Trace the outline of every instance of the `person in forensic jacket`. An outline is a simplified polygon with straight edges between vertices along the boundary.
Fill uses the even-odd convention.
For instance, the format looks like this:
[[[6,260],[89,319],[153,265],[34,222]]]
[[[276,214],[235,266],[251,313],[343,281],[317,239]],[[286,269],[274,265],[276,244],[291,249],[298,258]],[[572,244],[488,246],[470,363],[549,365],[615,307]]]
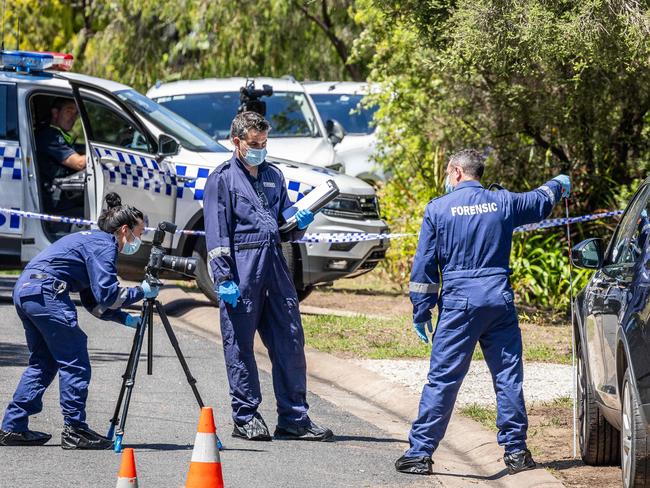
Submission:
[[[60,446],[65,449],[108,449],[112,447],[112,441],[91,430],[87,425],[85,408],[91,372],[86,335],[79,325],[75,306],[69,292],[78,292],[83,305],[96,317],[121,323],[128,327],[136,328],[141,317],[128,314],[120,309],[142,299],[156,296],[159,291],[143,281],[142,285],[130,288],[121,287],[116,274],[117,253],[132,254],[137,251],[144,226],[142,213],[133,207],[122,206],[118,194],[111,193],[106,196],[107,207],[98,218],[99,230],[84,231],[65,236],[48,247],[29,262],[17,281],[13,294],[14,305],[23,325],[30,355],[29,363],[5,412],[0,433],[0,445],[43,445],[50,439],[52,435],[28,430],[28,417],[41,412],[43,394],[58,372],[59,378],[60,401],[64,422]]]
[[[277,402],[278,423],[274,435],[276,439],[330,440],[333,436],[332,431],[318,426],[308,416],[304,338],[296,290],[281,248],[281,242],[300,238],[314,217],[312,212],[302,209],[295,214],[299,230],[280,234],[279,227],[283,224],[282,211],[291,206],[282,173],[277,167],[265,161],[267,136],[271,126],[262,116],[254,112],[242,112],[232,122],[230,137],[236,149],[231,159],[218,167],[209,175],[204,194],[204,213],[208,256],[220,301],[220,320],[234,422],[233,436],[251,440],[272,440],[268,428],[258,411],[262,399],[257,368],[253,350],[254,336],[256,329],[268,350],[272,365],[273,386]]]
[[[396,469],[401,472],[416,474],[432,474],[432,455],[445,433],[460,386],[468,370],[476,343],[480,345],[493,379],[497,402],[497,440],[505,449],[504,461],[510,474],[536,467],[526,444],[527,420],[523,391],[523,371],[521,334],[509,279],[509,261],[514,227],[540,221],[547,217],[561,196],[568,197],[571,183],[566,175],[559,175],[535,190],[525,193],[515,193],[504,190],[490,191],[483,188],[479,182],[484,170],[484,158],[475,150],[464,150],[452,156],[448,164],[446,186],[448,194],[432,200],[426,207],[409,285],[410,298],[412,302],[414,328],[423,342],[428,342],[427,330],[432,333],[431,310],[437,303],[439,312],[437,326],[431,339],[432,347],[428,380],[423,389],[417,418],[414,422],[409,436],[410,448],[396,462]]]

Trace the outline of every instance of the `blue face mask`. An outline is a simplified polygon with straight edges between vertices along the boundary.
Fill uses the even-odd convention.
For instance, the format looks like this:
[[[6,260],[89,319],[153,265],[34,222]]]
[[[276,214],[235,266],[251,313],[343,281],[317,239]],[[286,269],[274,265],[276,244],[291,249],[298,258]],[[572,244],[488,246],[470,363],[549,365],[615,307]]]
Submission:
[[[245,162],[250,166],[258,166],[264,162],[267,152],[266,148],[260,149],[255,149],[249,147],[245,156],[244,157]]]
[[[126,241],[121,251],[124,255],[132,255],[136,253],[139,249],[141,244],[141,238],[134,236],[132,232],[130,231],[133,238],[133,242]]]
[[[448,174],[446,177],[444,186],[445,190],[446,193],[450,193],[454,191],[454,186],[451,185],[450,181],[450,177]]]

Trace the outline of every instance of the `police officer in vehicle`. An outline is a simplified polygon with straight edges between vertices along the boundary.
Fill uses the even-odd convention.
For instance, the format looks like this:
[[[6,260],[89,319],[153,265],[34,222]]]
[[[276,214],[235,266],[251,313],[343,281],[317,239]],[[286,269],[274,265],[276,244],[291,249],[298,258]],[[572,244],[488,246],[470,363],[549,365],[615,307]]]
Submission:
[[[48,122],[38,127],[35,135],[37,154],[41,179],[46,190],[45,195],[45,208],[47,212],[64,212],[73,207],[83,209],[83,201],[77,202],[63,201],[60,196],[56,194],[52,184],[55,179],[69,176],[86,168],[86,156],[78,153],[74,148],[74,138],[70,132],[79,116],[75,102],[72,98],[58,97],[53,100],[50,111],[50,117]],[[77,198],[82,200],[82,195]]]
[[[445,433],[460,386],[468,370],[476,343],[480,345],[492,376],[497,400],[497,440],[505,449],[504,461],[510,475],[536,466],[526,445],[527,419],[523,391],[523,370],[521,334],[509,279],[509,257],[511,249],[513,229],[521,225],[537,222],[547,217],[560,198],[570,196],[570,182],[567,176],[559,175],[535,190],[525,193],[515,193],[504,190],[490,191],[483,188],[479,181],[484,171],[484,158],[476,150],[464,150],[452,156],[447,166],[446,189],[448,194],[432,200],[426,207],[409,285],[409,290],[414,312],[413,320],[416,333],[424,342],[428,342],[427,330],[432,333],[431,309],[438,305],[439,312],[437,326],[431,339],[432,347],[428,380],[423,389],[418,414],[409,435],[410,449],[396,461],[396,469],[401,472],[415,474],[432,474],[432,455]]]
[[[79,325],[75,306],[69,292],[78,292],[83,306],[99,319],[114,321],[135,329],[141,318],[122,311],[121,307],[130,305],[144,298],[156,297],[158,291],[145,281],[139,286],[129,288],[121,287],[117,277],[116,265],[119,252],[131,255],[138,250],[144,226],[144,215],[134,207],[122,206],[118,194],[110,193],[106,198],[108,207],[98,218],[99,230],[85,231],[67,235],[48,247],[30,261],[17,281],[13,294],[13,301],[24,328],[28,348],[30,352],[29,363],[5,412],[0,433],[0,445],[9,446],[43,445],[51,438],[50,434],[28,430],[29,416],[41,412],[43,394],[58,372],[59,378],[60,402],[64,420],[61,442],[62,449],[109,449],[114,445],[111,440],[91,430],[87,425],[85,408],[91,372],[86,335]]]
[[[304,338],[296,290],[281,248],[281,242],[300,238],[314,218],[313,212],[301,210],[295,214],[299,230],[280,234],[279,227],[283,224],[282,211],[291,206],[282,172],[275,166],[265,161],[269,123],[258,113],[247,111],[237,115],[231,125],[231,139],[236,149],[231,159],[214,170],[207,180],[204,196],[204,214],[208,255],[220,301],[221,327],[234,422],[233,436],[256,441],[271,441],[271,435],[258,409],[262,399],[257,368],[253,351],[254,335],[257,330],[271,358],[273,383],[277,404],[278,420],[274,435],[275,439],[328,441],[333,438],[332,430],[318,426],[308,416]]]

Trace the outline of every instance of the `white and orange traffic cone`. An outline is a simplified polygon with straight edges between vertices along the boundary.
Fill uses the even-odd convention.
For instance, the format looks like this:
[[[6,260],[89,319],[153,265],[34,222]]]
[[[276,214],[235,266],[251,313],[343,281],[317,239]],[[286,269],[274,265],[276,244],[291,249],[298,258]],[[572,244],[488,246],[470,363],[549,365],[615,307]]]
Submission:
[[[120,470],[119,470],[116,488],[138,488],[138,483],[135,463],[134,450],[131,448],[125,448],[122,454]]]
[[[185,488],[224,488],[220,458],[217,443],[217,438],[212,408],[208,407],[202,407],[196,435],[192,457]]]

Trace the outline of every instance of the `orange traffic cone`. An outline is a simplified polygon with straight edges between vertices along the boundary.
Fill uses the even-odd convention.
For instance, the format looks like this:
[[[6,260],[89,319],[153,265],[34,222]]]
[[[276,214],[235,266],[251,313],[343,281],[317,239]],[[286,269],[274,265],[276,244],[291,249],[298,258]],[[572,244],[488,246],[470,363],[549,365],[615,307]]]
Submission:
[[[116,488],[138,488],[138,483],[135,462],[134,451],[132,448],[125,448],[122,454],[121,463]]]
[[[207,407],[203,407],[201,413],[198,425],[192,457],[185,488],[224,488],[219,452],[217,446],[217,441],[216,432],[212,408]]]

